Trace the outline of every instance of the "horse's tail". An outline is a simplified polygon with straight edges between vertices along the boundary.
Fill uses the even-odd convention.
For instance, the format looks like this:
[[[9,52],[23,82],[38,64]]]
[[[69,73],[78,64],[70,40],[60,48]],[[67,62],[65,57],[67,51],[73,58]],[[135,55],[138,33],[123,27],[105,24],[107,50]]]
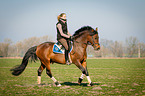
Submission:
[[[16,66],[16,67],[11,69],[10,71],[12,71],[12,74],[16,76],[20,75],[25,69],[28,63],[29,58],[31,57],[31,60],[35,62],[35,60],[37,60],[38,59],[36,53],[37,46],[33,46],[35,47],[32,47],[29,49],[28,50],[25,54],[22,61],[21,65]]]

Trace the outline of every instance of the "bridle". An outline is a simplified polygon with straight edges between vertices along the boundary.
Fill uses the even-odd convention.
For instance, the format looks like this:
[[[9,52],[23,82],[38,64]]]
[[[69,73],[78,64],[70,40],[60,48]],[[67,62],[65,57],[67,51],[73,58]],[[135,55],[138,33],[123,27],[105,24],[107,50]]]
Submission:
[[[95,43],[94,41],[94,37],[93,36],[96,34],[92,35],[92,37],[93,44],[89,44],[90,45],[94,46],[96,44],[101,45],[99,43]],[[88,45],[88,42],[87,43],[79,42],[75,40],[73,40],[73,42],[80,43],[87,45]],[[97,39],[98,39],[98,38],[97,37]]]
[[[80,42],[76,40],[75,41],[73,36],[73,41],[71,42],[75,43],[73,42],[78,43],[85,44],[86,46],[90,43],[89,42],[83,43],[85,42]],[[93,36],[95,35],[96,34],[92,35],[92,38],[93,44],[89,44],[93,46],[96,44],[98,44],[99,47],[100,44],[99,43],[95,43],[94,40]],[[74,52],[70,55],[74,55],[76,53]],[[97,39],[98,39],[98,38],[97,37]]]
[[[94,40],[93,36],[94,36],[93,34],[92,38],[93,44],[90,45],[94,46],[96,44],[101,45],[99,43],[95,43]],[[98,39],[98,38],[97,37],[97,39]]]

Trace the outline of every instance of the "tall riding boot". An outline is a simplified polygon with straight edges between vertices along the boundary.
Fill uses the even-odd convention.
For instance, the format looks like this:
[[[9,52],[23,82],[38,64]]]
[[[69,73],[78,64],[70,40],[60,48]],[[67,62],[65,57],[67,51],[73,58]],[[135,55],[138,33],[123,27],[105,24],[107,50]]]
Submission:
[[[67,65],[71,65],[70,60],[69,62],[69,57],[68,52],[69,54],[68,50],[65,50],[65,60]]]

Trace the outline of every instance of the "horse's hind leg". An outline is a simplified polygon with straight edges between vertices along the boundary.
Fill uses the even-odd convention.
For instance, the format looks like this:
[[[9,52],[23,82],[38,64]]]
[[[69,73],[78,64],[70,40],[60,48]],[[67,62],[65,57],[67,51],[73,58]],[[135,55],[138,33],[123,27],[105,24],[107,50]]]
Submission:
[[[41,76],[42,72],[45,68],[45,66],[41,61],[41,65],[38,70],[38,79],[37,80],[38,84],[41,84]]]
[[[54,81],[55,85],[59,87],[60,86],[62,85],[52,76],[51,71],[52,70],[46,69],[46,74]]]
[[[60,87],[58,86],[62,86],[61,85],[52,75],[50,67],[50,61],[44,64],[47,64],[45,65],[46,67],[46,74],[53,80],[56,85],[56,86]]]

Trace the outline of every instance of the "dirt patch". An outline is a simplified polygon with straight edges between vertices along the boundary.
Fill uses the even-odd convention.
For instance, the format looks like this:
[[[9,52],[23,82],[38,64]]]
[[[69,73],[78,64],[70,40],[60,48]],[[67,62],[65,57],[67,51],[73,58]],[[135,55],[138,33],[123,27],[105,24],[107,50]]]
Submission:
[[[128,91],[135,91],[135,89],[131,89]]]
[[[102,88],[98,86],[99,87],[95,87],[91,90],[102,90]]]
[[[107,86],[107,84],[102,84],[104,85],[100,85],[103,86]]]
[[[19,87],[24,87],[24,86],[16,84],[17,85],[13,85]]]
[[[61,87],[61,89],[67,89],[71,87],[69,86],[65,86]]]
[[[132,84],[135,86],[141,86],[139,84],[135,83]]]

